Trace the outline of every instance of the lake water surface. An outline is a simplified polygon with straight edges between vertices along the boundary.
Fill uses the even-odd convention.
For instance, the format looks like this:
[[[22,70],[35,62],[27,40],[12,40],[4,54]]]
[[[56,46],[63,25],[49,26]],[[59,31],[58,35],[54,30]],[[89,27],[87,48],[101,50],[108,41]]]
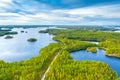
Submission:
[[[15,38],[9,39],[5,39],[4,40],[5,36],[0,37],[0,59],[5,61],[10,62],[24,60],[31,58],[31,57],[39,55],[39,50],[44,47],[48,45],[48,44],[56,41],[52,40],[53,35],[49,35],[48,33],[38,33],[39,30],[44,30],[48,28],[39,27],[41,28],[25,28],[27,29],[20,28],[16,28],[12,29],[12,31],[16,31],[19,33],[15,35],[12,36]],[[120,76],[120,59],[111,57],[108,57],[104,55],[104,50],[97,49],[97,53],[92,53],[88,52],[85,50],[78,51],[70,53],[70,54],[73,58],[75,60],[95,60],[104,62],[110,65],[111,68],[118,73],[119,78]],[[26,40],[30,38],[36,38],[37,40],[38,41],[31,43],[33,42],[29,42]],[[24,31],[26,31],[23,33],[21,33],[22,29]],[[94,43],[99,44],[96,42],[91,42]],[[28,33],[24,33],[26,32],[27,32]]]
[[[73,58],[75,60],[92,60],[101,61],[105,63],[109,64],[112,69],[117,72],[119,77],[120,77],[120,59],[112,57],[109,57],[104,55],[105,51],[103,50],[97,49],[97,53],[92,53],[88,52],[85,50],[78,51],[70,53],[70,54]]]
[[[48,33],[42,34],[44,33],[38,33],[39,30],[43,30],[48,28],[39,27],[41,28],[25,28],[27,29],[20,28],[16,28],[12,29],[12,31],[16,31],[19,33],[15,35],[11,35],[15,38],[9,39],[4,39],[5,36],[0,37],[0,59],[5,61],[10,62],[24,60],[28,59],[34,56],[37,56],[39,54],[39,50],[44,47],[48,45],[49,43],[54,42],[52,39],[53,35],[49,35]],[[27,39],[29,38],[35,38],[38,40],[35,42],[28,42]],[[21,33],[22,29],[24,31],[26,31],[23,33]],[[24,33],[26,32],[27,32],[28,33]]]

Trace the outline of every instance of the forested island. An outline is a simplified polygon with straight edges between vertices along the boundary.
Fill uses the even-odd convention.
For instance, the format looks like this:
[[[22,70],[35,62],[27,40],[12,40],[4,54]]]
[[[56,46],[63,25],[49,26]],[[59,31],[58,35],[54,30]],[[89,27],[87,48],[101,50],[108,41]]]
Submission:
[[[95,47],[88,47],[86,50],[89,52],[96,53],[97,52],[97,48]]]
[[[10,39],[14,37],[9,35],[8,35],[4,38],[6,39]]]
[[[120,58],[120,33],[110,32],[105,32],[98,30],[97,31],[93,30],[92,29],[88,30],[81,28],[74,28],[73,30],[72,26],[70,29],[50,29],[39,31],[41,33],[47,33],[52,34],[54,35],[53,39],[58,42],[52,43],[51,43],[47,46],[41,49],[38,56],[35,56],[27,60],[23,60],[18,62],[6,62],[2,60],[0,60],[0,80],[44,80],[119,80],[118,75],[115,71],[111,69],[109,65],[103,62],[98,61],[94,61],[84,60],[83,61],[79,60],[72,60],[74,59],[70,56],[70,52],[73,52],[81,50],[86,50],[94,53],[97,52],[97,48],[104,49],[105,51],[105,55],[110,56],[116,57]],[[36,39],[34,38],[30,38],[29,41],[32,42],[36,41]],[[95,41],[99,42],[99,44],[95,44],[90,42],[91,41]]]
[[[33,42],[37,41],[38,40],[34,38],[30,38],[26,41]]]

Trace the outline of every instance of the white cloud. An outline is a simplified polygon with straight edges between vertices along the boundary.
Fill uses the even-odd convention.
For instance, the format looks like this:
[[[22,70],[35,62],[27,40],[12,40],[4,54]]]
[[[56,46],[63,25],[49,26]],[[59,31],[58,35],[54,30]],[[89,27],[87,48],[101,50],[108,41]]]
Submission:
[[[12,1],[14,0],[0,0],[0,11],[4,8],[6,8],[11,7],[9,6],[14,3]]]
[[[68,14],[81,16],[86,17],[91,17],[100,16],[106,18],[120,18],[120,14],[119,16],[120,12],[120,5],[108,5],[106,6],[94,6],[82,8],[73,9],[64,11],[63,12]]]
[[[20,16],[20,14],[16,13],[11,13],[3,12],[5,13],[0,13],[0,16],[7,16],[5,17],[12,16],[10,17],[16,16]]]
[[[113,18],[120,21],[120,8],[119,4],[117,5],[108,5],[94,6],[81,8],[73,9],[65,9],[67,10],[59,9],[60,10],[56,9],[49,10],[47,9],[46,11],[47,6],[43,5],[43,8],[41,11],[40,9],[30,6],[26,5],[22,5],[22,8],[19,8],[21,7],[13,3],[13,0],[0,0],[0,23],[1,25],[6,24],[84,24],[88,25],[91,24],[95,25],[100,24],[98,25],[111,24],[120,24],[120,23],[116,22],[117,21],[112,20]],[[8,8],[12,10],[15,8],[13,7],[20,9],[20,12],[14,13],[16,12],[10,12],[6,10],[5,11],[6,7],[8,10]],[[32,14],[27,14],[26,11],[29,13],[30,12],[34,13]],[[97,18],[100,20],[95,20],[95,18]],[[42,10],[44,9],[45,7],[45,10]]]

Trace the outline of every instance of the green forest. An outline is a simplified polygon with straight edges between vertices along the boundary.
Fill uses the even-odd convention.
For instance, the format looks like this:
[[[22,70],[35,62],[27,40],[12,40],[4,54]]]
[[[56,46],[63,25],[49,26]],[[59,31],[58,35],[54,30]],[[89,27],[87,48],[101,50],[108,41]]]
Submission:
[[[99,47],[103,49],[105,49],[106,52],[105,55],[110,56],[116,57],[120,58],[120,39],[116,40],[118,39],[107,39],[107,40],[100,42]]]
[[[21,62],[16,62],[8,63],[1,60],[0,63],[0,80],[40,80],[43,74],[47,68],[50,63],[51,63],[52,59],[60,49],[59,50],[60,46],[59,48],[60,45],[57,43],[52,43],[50,44],[44,48],[40,50],[40,55],[39,55],[28,60],[20,61]]]
[[[76,46],[82,46],[80,47],[76,47],[76,50],[87,49],[87,47],[92,47],[97,45],[91,43],[79,41],[75,42],[77,40],[73,41],[75,40],[67,40],[63,41],[65,40],[61,41],[64,46],[62,46],[61,52],[59,52],[58,56],[54,63],[52,65],[49,72],[48,72],[46,76],[46,80],[113,80],[117,79],[117,74],[113,71],[112,70],[109,66],[109,65],[106,64],[102,62],[92,61],[78,61],[72,60],[72,58],[70,56],[69,52],[74,51],[75,51],[73,43],[74,44],[78,45]],[[84,46],[83,48],[83,44],[84,42]]]
[[[101,62],[91,61],[78,61],[72,60],[70,56],[68,51],[64,50],[61,50],[61,51],[58,56],[57,58],[51,67],[49,72],[48,72],[46,76],[46,80],[113,80],[117,79],[117,74],[113,71],[111,69],[107,64]]]
[[[95,47],[88,47],[86,50],[89,52],[96,53],[97,52],[97,48]]]
[[[107,52],[104,53],[108,56],[111,56],[120,58],[120,33],[114,32],[105,32],[101,31],[85,30],[81,30],[77,29],[79,30],[74,29],[70,30],[72,29],[62,30],[64,29],[49,29],[43,32],[49,32],[49,34],[53,34],[56,35],[53,39],[57,41],[61,41],[63,39],[75,40],[84,41],[92,41],[99,42],[99,43],[98,47],[103,49]]]
[[[17,32],[13,31],[4,31],[0,30],[0,36],[2,36],[10,34],[19,34]]]
[[[0,63],[0,80],[41,80],[48,67],[50,66],[50,70],[48,71],[46,75],[45,80],[119,80],[117,73],[111,69],[109,65],[102,62],[96,61],[91,61],[85,60],[83,61],[73,60],[71,56],[70,57],[70,52],[81,50],[87,50],[91,52],[96,52],[96,49],[97,47],[105,50],[106,51],[105,54],[109,56],[120,57],[120,33],[108,32],[97,31],[87,30],[66,29],[65,30],[61,29],[48,29],[44,31],[39,31],[39,32],[52,34],[56,35],[52,38],[58,42],[54,43],[51,43],[47,46],[41,49],[38,56],[36,56],[27,60],[23,60],[18,62],[6,62],[1,60]],[[93,43],[88,42],[90,41],[98,41],[99,43],[98,45]],[[57,56],[54,62],[53,61],[56,55]],[[54,63],[51,65],[49,64]]]
[[[0,0],[0,80],[120,80],[120,0]]]
[[[98,42],[107,40],[108,39],[114,39],[119,40],[120,38],[120,33],[110,32],[97,31],[89,30],[81,30],[71,29],[73,30],[69,29],[64,30],[62,29],[49,29],[44,32],[49,32],[51,34],[57,35],[57,36],[53,38],[57,40],[59,38],[64,38],[77,40],[88,41],[98,41]]]

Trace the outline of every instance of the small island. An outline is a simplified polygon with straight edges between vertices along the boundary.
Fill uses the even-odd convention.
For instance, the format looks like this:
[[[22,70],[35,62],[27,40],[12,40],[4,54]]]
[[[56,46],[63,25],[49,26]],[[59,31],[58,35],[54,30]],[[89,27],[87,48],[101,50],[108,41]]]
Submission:
[[[21,32],[22,33],[24,33],[23,29]]]
[[[39,33],[48,33],[49,30],[48,29],[46,30],[40,30]]]
[[[6,39],[10,39],[14,37],[9,35],[8,35],[4,38]]]
[[[95,47],[88,47],[86,50],[89,52],[96,53],[97,52],[97,48]]]
[[[32,42],[36,42],[38,40],[34,38],[30,38],[26,41]]]

